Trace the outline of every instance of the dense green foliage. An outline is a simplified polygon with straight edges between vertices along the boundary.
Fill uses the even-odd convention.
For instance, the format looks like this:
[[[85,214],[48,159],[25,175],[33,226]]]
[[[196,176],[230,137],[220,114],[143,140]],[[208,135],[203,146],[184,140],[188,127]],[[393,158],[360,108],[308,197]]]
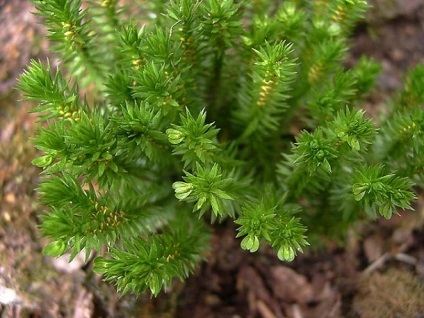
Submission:
[[[40,188],[41,202],[48,207],[42,218],[41,231],[51,242],[44,251],[55,257],[70,252],[71,259],[84,250],[87,256],[96,251],[94,270],[115,283],[122,293],[150,290],[154,296],[176,277],[184,279],[207,254],[210,234],[208,222],[235,221],[243,249],[255,252],[263,242],[272,247],[281,261],[290,261],[309,244],[316,246],[323,237],[341,240],[357,221],[378,216],[389,218],[400,209],[410,209],[415,196],[413,187],[424,182],[424,66],[418,66],[405,76],[405,87],[388,101],[386,111],[368,114],[360,108],[379,74],[379,65],[364,57],[351,69],[344,68],[350,36],[354,26],[366,10],[366,0],[275,1],[185,0],[134,2],[134,8],[120,6],[117,0],[88,1],[82,6],[81,0],[33,0],[46,25],[59,57],[59,67],[52,68],[51,63],[33,62],[21,77],[19,87],[27,99],[39,103],[34,110],[40,114],[40,126],[33,144],[44,153],[33,162],[44,170]]]

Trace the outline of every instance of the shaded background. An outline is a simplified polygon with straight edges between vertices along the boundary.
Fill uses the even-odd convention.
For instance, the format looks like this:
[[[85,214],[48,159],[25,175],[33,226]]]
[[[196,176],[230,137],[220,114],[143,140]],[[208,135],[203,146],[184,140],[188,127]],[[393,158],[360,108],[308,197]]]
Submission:
[[[240,249],[233,224],[214,225],[213,249],[208,262],[204,264],[183,284],[177,281],[168,292],[151,301],[147,295],[118,297],[113,287],[103,283],[80,258],[69,264],[66,257],[57,259],[45,257],[41,252],[46,240],[39,237],[37,226],[42,208],[37,204],[35,188],[39,180],[39,169],[31,165],[31,161],[37,154],[30,141],[35,129],[36,115],[28,113],[33,105],[18,101],[21,97],[14,87],[17,78],[31,58],[39,59],[54,58],[48,51],[46,31],[39,23],[39,18],[31,14],[33,6],[25,0],[0,1],[0,317],[179,317],[204,318],[271,317],[314,318],[337,317],[388,318],[392,317],[413,318],[424,317],[424,206],[422,193],[415,204],[415,212],[405,212],[389,221],[379,220],[359,227],[359,233],[350,235],[345,247],[339,247],[328,241],[320,251],[308,251],[289,264],[279,262],[273,252],[265,247],[253,255]],[[374,0],[365,22],[358,26],[352,42],[351,56],[346,64],[353,65],[361,54],[374,57],[384,67],[376,90],[362,106],[369,111],[383,106],[390,94],[400,86],[404,72],[418,63],[424,63],[424,0]]]

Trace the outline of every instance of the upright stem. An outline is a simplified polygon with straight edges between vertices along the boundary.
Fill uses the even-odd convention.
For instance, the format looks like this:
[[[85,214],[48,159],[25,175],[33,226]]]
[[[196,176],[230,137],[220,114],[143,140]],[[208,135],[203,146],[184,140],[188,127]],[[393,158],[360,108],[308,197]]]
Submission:
[[[219,108],[219,102],[218,104],[219,96],[218,92],[221,82],[222,72],[222,68],[225,55],[225,45],[221,36],[217,42],[217,49],[215,53],[215,58],[213,70],[213,75],[210,79],[210,82],[208,86],[207,101],[209,107],[215,109]]]

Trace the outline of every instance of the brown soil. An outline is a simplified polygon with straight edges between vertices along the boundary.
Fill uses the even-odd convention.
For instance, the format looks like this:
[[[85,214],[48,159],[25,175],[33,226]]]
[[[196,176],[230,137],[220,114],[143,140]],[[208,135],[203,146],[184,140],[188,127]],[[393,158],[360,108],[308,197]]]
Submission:
[[[69,264],[65,258],[53,259],[42,255],[41,251],[46,241],[39,237],[38,225],[41,208],[37,205],[35,188],[39,180],[39,170],[30,164],[36,153],[29,140],[34,133],[36,116],[28,113],[32,105],[16,102],[21,97],[13,89],[16,78],[31,58],[45,58],[48,44],[44,39],[45,30],[37,24],[37,18],[28,13],[34,8],[24,0],[0,1],[0,133],[0,317],[151,317],[232,318],[241,317],[262,318],[283,317],[302,318],[349,317],[353,318],[398,317],[413,318],[424,317],[424,206],[422,198],[417,201],[414,213],[407,212],[389,221],[380,220],[360,227],[352,234],[343,249],[329,242],[320,251],[308,251],[289,264],[279,262],[273,252],[266,247],[253,254],[240,250],[240,241],[235,238],[235,228],[229,223],[214,226],[213,249],[208,259],[185,283],[176,282],[169,291],[152,300],[147,295],[118,297],[113,287],[103,284],[100,278],[92,275],[89,266],[80,258]],[[378,91],[369,99],[367,109],[384,103],[387,94],[400,86],[402,75],[407,69],[424,60],[424,4],[422,0],[373,0],[374,8],[355,34],[350,64],[362,54],[372,56],[384,66],[378,85]]]

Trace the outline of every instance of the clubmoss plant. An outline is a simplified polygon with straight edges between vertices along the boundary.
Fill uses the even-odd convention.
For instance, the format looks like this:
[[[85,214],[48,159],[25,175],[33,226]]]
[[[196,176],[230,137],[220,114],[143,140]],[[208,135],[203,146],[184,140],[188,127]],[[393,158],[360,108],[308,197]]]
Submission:
[[[379,216],[389,218],[400,209],[411,209],[415,185],[422,186],[424,179],[424,66],[420,65],[406,75],[404,87],[388,103],[388,112],[368,114],[361,107],[364,99],[373,87],[380,68],[376,63],[364,57],[351,69],[344,67],[351,33],[357,21],[362,18],[367,6],[364,0],[285,1],[185,0],[133,2],[134,7],[142,6],[143,16],[131,14],[131,6],[124,7],[116,0],[91,1],[71,0],[33,0],[46,26],[59,58],[59,66],[53,68],[49,62],[33,61],[20,79],[19,88],[28,100],[37,102],[40,124],[34,145],[44,153],[33,162],[44,170],[39,190],[42,203],[47,206],[41,225],[42,234],[52,240],[44,252],[54,257],[70,252],[71,259],[84,250],[87,256],[94,252],[94,270],[115,283],[121,293],[150,291],[155,296],[175,278],[185,279],[207,254],[210,234],[208,222],[235,221],[243,249],[256,253],[261,244],[270,244],[281,261],[290,261],[310,243],[315,246],[323,236],[341,240],[356,221]],[[89,100],[82,92],[90,92]]]

